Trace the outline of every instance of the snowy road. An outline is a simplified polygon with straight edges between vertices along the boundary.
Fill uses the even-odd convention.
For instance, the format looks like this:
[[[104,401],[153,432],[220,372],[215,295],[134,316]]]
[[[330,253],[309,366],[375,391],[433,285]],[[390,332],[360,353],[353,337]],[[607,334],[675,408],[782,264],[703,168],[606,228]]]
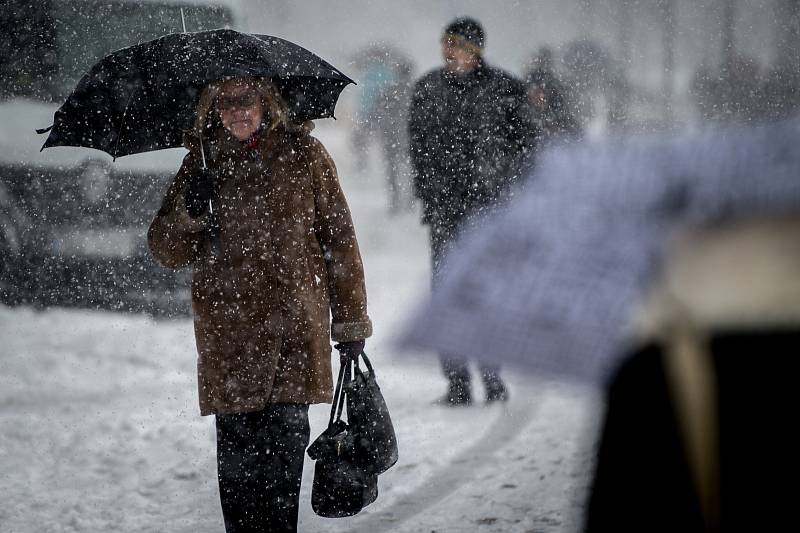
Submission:
[[[190,320],[155,321],[145,316],[57,309],[42,312],[0,306],[0,489],[4,502],[0,509],[0,531],[13,533],[156,532],[201,533],[223,531],[217,493],[213,418],[198,416],[193,335]],[[365,262],[371,313],[377,332],[367,345],[397,428],[401,456],[397,465],[379,478],[380,498],[355,518],[325,520],[314,515],[309,504],[313,463],[307,460],[304,474],[299,527],[301,531],[415,532],[420,531],[551,532],[576,530],[590,466],[591,425],[596,418],[597,398],[593,391],[540,380],[506,370],[512,396],[509,404],[453,410],[429,405],[444,389],[435,357],[403,358],[392,352],[392,336],[428,283],[427,237],[412,213],[389,219],[385,214],[382,182],[363,175],[347,180],[347,165],[340,169],[353,212]],[[338,161],[348,161],[342,138],[324,129],[318,132]],[[311,409],[312,438],[324,429],[329,407],[317,405]]]

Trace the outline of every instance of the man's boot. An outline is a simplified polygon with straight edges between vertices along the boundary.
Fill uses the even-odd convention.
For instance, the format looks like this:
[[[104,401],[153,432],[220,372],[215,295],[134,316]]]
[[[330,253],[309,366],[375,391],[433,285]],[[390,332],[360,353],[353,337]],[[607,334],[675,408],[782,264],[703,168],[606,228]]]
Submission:
[[[453,406],[466,406],[472,404],[471,388],[469,380],[456,379],[450,381],[447,396],[447,402]]]
[[[471,405],[472,401],[470,375],[466,362],[463,358],[446,356],[442,358],[443,371],[448,380],[449,384],[447,393],[435,402],[437,404],[452,406],[466,406]]]
[[[450,379],[447,393],[434,402],[436,405],[453,406],[468,406],[472,404],[471,386],[469,380],[459,379]]]
[[[491,368],[483,368],[481,373],[486,391],[486,399],[487,403],[500,402],[506,402],[508,399],[508,391],[503,381],[499,376],[497,369]]]

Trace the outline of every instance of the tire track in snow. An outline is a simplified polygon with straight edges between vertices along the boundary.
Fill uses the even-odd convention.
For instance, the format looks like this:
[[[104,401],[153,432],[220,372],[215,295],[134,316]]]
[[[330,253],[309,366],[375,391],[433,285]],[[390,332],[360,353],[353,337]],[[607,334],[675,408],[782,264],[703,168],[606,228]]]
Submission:
[[[390,531],[410,519],[422,513],[477,477],[486,465],[486,458],[511,442],[531,421],[541,392],[532,396],[526,394],[525,401],[515,401],[513,396],[502,412],[476,443],[456,455],[447,463],[435,470],[417,487],[409,494],[400,497],[388,507],[367,516],[360,520],[355,528],[350,530],[354,533],[368,531],[373,532]]]
[[[0,396],[0,413],[18,411],[54,412],[73,409],[79,406],[97,406],[101,409],[108,409],[116,407],[121,403],[147,400],[148,404],[158,401],[170,401],[175,395],[174,391],[167,385],[153,385],[139,386],[127,384],[123,386],[119,385],[113,388],[85,392],[80,390],[63,388],[50,391],[39,392],[34,396],[30,394],[30,390],[21,390],[8,395]]]

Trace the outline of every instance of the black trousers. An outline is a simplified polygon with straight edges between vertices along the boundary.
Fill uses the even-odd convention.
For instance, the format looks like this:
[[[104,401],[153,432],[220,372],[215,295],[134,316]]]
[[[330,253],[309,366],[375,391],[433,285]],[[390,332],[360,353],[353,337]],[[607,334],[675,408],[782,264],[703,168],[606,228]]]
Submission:
[[[452,244],[456,242],[461,229],[455,224],[444,224],[433,222],[430,226],[431,256],[432,264],[432,285],[434,291],[442,273],[444,259]],[[469,391],[471,379],[467,360],[457,354],[447,353],[440,353],[440,359],[443,372],[452,387]],[[500,366],[480,361],[479,368],[481,377],[487,390],[492,390],[502,387],[502,381],[499,375]]]
[[[264,410],[250,413],[216,415],[218,476],[222,510],[227,533],[284,532],[295,532],[297,528],[299,497],[305,449],[309,443],[310,431],[308,419],[308,404],[268,404]]]

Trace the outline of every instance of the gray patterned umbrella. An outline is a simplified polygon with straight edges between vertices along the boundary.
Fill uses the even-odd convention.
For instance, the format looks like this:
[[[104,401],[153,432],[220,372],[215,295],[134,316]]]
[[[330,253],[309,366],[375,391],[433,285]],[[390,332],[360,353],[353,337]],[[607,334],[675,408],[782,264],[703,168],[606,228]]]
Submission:
[[[658,267],[670,232],[680,225],[691,227],[749,215],[800,212],[800,120],[749,128],[715,130],[682,137],[649,136],[609,141],[603,144],[556,148],[542,155],[525,188],[508,208],[467,235],[449,256],[440,286],[409,322],[400,342],[406,347],[433,349],[522,366],[536,371],[593,382],[601,381],[615,365],[628,340],[625,328]]]

